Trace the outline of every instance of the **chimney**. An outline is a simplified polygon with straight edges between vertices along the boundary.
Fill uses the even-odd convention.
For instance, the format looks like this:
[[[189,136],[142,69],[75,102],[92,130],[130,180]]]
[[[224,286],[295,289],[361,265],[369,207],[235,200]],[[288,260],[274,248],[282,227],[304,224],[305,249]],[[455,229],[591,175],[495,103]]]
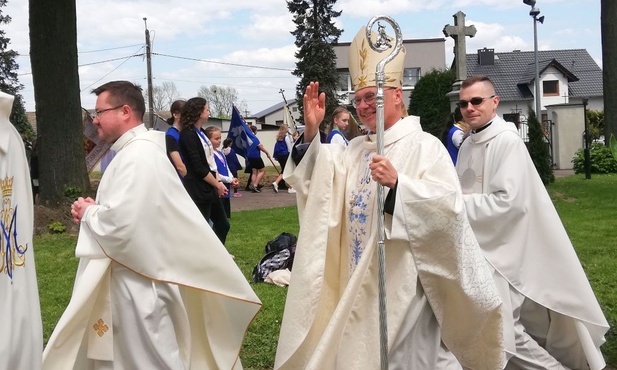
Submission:
[[[495,56],[494,55],[494,49],[489,49],[485,47],[486,48],[480,49],[478,49],[478,64],[482,66],[483,65],[494,65]]]

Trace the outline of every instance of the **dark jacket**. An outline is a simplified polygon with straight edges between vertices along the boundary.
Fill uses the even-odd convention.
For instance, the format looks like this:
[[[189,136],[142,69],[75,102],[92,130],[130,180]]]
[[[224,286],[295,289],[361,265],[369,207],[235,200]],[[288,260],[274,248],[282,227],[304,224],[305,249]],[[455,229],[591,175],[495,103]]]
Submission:
[[[180,132],[180,152],[188,172],[184,178],[184,185],[188,193],[196,203],[209,203],[218,197],[216,190],[210,185],[204,179],[209,172],[216,176],[215,172],[211,171],[208,165],[204,149],[195,127],[191,125]]]

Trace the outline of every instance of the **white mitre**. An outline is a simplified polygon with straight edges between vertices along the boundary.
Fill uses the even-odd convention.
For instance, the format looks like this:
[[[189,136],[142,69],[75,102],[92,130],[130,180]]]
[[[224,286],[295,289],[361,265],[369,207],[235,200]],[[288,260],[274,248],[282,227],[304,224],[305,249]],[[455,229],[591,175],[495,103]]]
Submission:
[[[373,87],[378,85],[375,80],[376,70],[376,65],[390,54],[395,45],[394,37],[387,35],[390,40],[391,45],[388,49],[381,52],[374,51],[370,46],[366,37],[365,27],[362,27],[357,34],[351,44],[349,50],[349,70],[354,92],[367,87]],[[403,73],[406,50],[403,46],[397,56],[385,66],[385,76],[384,87],[402,87]],[[371,38],[374,44],[377,40],[377,34],[371,31]]]

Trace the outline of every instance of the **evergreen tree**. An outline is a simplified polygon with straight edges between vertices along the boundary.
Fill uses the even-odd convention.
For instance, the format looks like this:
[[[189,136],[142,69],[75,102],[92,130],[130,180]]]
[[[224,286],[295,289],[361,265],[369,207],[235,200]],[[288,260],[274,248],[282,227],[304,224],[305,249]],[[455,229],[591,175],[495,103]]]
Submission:
[[[535,167],[544,184],[547,185],[555,180],[554,174],[553,173],[551,159],[549,155],[548,145],[549,145],[545,138],[544,131],[533,110],[529,107],[528,112],[528,125],[529,129],[528,134],[529,141],[527,147]]]
[[[333,6],[337,0],[287,0],[288,9],[293,15],[293,20],[296,25],[296,30],[290,33],[296,37],[295,45],[299,48],[295,55],[298,60],[293,75],[301,78],[296,87],[296,99],[299,109],[303,113],[303,97],[306,87],[312,81],[319,82],[321,91],[326,94],[326,117],[322,124],[325,125],[330,121],[332,112],[338,105],[338,97],[336,93],[338,85],[338,76],[336,66],[336,56],[332,44],[337,42],[342,30],[337,28],[334,23],[334,19],[340,15],[341,11],[334,11]]]
[[[451,111],[449,98],[445,95],[452,90],[452,86],[456,77],[455,71],[453,70],[432,70],[420,78],[410,96],[410,100],[408,112],[411,115],[419,116],[423,130],[439,138],[446,124],[451,118]]]
[[[9,49],[10,40],[6,35],[4,31],[0,29],[0,91],[14,96],[13,108],[10,116],[10,120],[25,140],[31,141],[35,138],[35,133],[27,119],[22,97],[19,93],[24,87],[20,84],[17,77],[17,71],[19,67],[15,60],[18,55],[16,51]],[[0,24],[7,24],[11,22],[11,17],[4,14],[2,8],[7,5],[7,0],[0,0]]]

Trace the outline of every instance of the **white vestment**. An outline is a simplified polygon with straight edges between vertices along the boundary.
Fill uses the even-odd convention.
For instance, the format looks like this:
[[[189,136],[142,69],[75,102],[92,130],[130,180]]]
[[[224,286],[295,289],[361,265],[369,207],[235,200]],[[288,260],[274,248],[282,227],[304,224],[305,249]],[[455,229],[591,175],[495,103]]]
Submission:
[[[453,165],[444,147],[437,139],[422,131],[417,117],[406,117],[384,133],[384,153],[399,172],[394,214],[385,217],[386,237],[385,241],[389,369],[460,369],[460,365],[440,346],[440,340],[454,353],[464,368],[494,370],[503,363],[500,309],[500,300],[484,259],[467,221]],[[371,179],[368,163],[377,149],[374,136],[354,138],[346,149],[337,145],[324,145],[316,138],[297,167],[290,161],[285,171],[285,179],[297,190],[300,230],[276,357],[275,369],[378,369],[380,364],[378,299],[376,182]]]
[[[525,316],[525,311],[544,309],[543,318],[525,328],[531,336],[541,338],[542,346],[563,365],[573,369],[586,369],[588,360],[591,369],[602,369],[605,365],[599,348],[603,342],[608,325],[554,206],[514,125],[496,116],[490,126],[466,139],[460,149],[456,167],[460,180],[469,220],[482,249],[495,271],[496,281],[504,302],[504,338],[509,357],[515,353],[513,319],[508,290],[510,285],[530,300],[521,310],[521,322],[525,322],[527,318],[538,320],[538,314]],[[537,307],[531,307],[534,301]]]
[[[0,215],[0,282],[0,370],[26,369],[37,370],[41,368],[41,355],[43,347],[42,325],[32,240],[33,230],[33,201],[29,170],[22,138],[9,119],[13,103],[13,96],[0,92],[0,185],[2,193],[2,201]]]
[[[43,356],[43,369],[50,370],[112,369],[117,370],[150,369],[241,369],[238,356],[247,327],[262,305],[245,278],[186,192],[166,155],[164,132],[146,131],[142,124],[122,135],[112,147],[117,153],[103,175],[98,189],[96,205],[88,207],[81,221],[76,253],[80,261],[71,301],[52,334]]]

